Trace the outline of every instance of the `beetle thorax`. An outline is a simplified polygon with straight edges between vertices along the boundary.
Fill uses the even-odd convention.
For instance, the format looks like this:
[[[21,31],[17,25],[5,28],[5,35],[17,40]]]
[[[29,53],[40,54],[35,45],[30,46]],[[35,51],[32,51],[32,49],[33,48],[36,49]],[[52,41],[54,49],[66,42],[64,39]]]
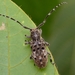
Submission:
[[[39,29],[32,29],[31,32],[31,39],[35,41],[38,40],[36,41],[40,40],[41,32]]]

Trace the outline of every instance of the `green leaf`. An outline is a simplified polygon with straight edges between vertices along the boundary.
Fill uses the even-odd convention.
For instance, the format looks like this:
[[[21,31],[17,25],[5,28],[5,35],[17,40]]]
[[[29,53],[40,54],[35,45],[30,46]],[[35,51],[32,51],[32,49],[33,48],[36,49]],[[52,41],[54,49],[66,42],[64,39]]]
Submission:
[[[31,50],[29,45],[24,45],[25,41],[24,43],[24,40],[29,40],[24,36],[26,35],[30,35],[30,31],[25,29],[15,22],[2,16],[0,16],[0,75],[58,75],[58,72],[54,64],[53,66],[49,61],[46,67],[42,69],[41,69],[36,66],[34,66],[34,62],[33,61],[28,58],[30,58]],[[7,15],[14,18],[19,21],[24,25],[30,28],[34,28],[36,27],[35,25],[27,15],[15,4],[10,0],[0,0],[0,13],[3,14]]]

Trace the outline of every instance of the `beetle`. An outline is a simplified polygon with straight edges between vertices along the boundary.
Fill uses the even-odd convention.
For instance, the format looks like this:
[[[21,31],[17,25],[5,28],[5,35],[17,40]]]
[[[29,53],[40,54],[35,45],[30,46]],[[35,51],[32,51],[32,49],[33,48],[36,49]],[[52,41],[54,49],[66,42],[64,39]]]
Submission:
[[[0,14],[0,16],[2,16],[10,19],[16,22],[24,28],[30,30],[30,36],[24,35],[28,38],[30,38],[30,41],[26,41],[25,39],[25,44],[29,44],[31,48],[32,53],[30,57],[30,59],[33,59],[35,64],[36,65],[40,68],[42,68],[46,67],[48,60],[48,56],[50,56],[50,61],[53,65],[54,63],[52,59],[51,54],[46,50],[46,46],[49,46],[49,43],[47,42],[41,37],[42,31],[40,28],[44,25],[47,19],[53,12],[53,11],[57,10],[55,9],[62,5],[67,3],[65,2],[63,2],[61,3],[56,6],[54,6],[56,7],[52,9],[46,16],[43,21],[43,22],[40,23],[36,28],[32,29],[25,26],[20,22],[11,17],[10,17],[6,15]]]

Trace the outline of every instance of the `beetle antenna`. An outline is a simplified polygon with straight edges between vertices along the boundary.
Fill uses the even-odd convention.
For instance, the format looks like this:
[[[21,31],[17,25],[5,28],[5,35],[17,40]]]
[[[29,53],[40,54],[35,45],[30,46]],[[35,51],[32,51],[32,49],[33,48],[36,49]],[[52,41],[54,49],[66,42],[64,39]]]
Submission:
[[[10,17],[6,15],[0,14],[0,16],[2,16],[12,20],[16,22],[24,28],[27,29],[31,30],[31,29],[25,26],[20,22],[11,17]]]
[[[37,26],[37,30],[38,29],[43,26],[46,22],[47,18],[59,7],[64,4],[67,4],[67,2],[63,2],[61,3],[56,6],[47,14],[42,23],[41,23]]]

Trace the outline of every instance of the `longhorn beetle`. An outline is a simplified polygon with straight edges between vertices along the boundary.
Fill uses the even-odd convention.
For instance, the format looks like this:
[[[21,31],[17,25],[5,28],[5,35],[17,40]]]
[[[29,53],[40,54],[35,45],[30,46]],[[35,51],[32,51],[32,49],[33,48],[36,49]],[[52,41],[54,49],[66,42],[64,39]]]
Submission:
[[[30,36],[25,35],[26,37],[32,39],[29,41],[25,41],[25,44],[29,44],[31,48],[32,53],[30,57],[30,59],[33,59],[35,64],[36,65],[40,68],[44,68],[47,64],[48,60],[48,54],[50,57],[50,61],[53,65],[54,63],[52,60],[51,55],[48,51],[47,53],[46,46],[49,46],[49,42],[48,44],[41,36],[42,32],[42,30],[40,30],[40,26],[41,28],[45,23],[47,19],[52,13],[52,12],[56,10],[56,7],[57,8],[62,5],[67,3],[65,2],[63,2],[61,3],[56,6],[55,7],[55,8],[54,8],[47,14],[42,23],[41,23],[34,29],[29,28],[25,26],[20,22],[11,17],[10,17],[6,15],[0,14],[0,16],[2,16],[10,19],[14,21],[15,21],[24,28],[30,30],[30,34],[31,32]]]

